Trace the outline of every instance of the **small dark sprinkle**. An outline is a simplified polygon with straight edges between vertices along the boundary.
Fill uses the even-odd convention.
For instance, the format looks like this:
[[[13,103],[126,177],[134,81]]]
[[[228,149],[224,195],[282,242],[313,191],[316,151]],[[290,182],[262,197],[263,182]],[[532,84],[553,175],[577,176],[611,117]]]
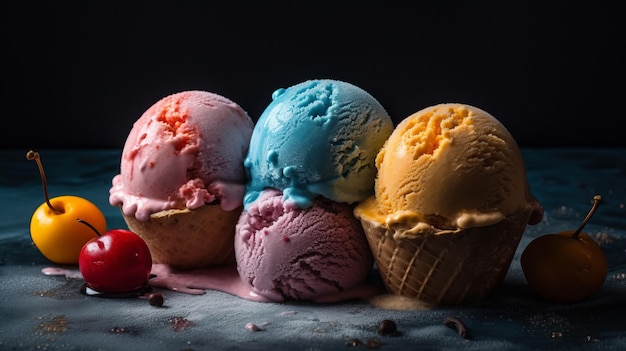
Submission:
[[[379,335],[388,336],[386,335],[392,336],[397,334],[397,326],[395,322],[386,318],[379,323],[378,328],[378,333]]]
[[[455,316],[451,316],[444,319],[444,324],[448,326],[456,328],[457,331],[459,335],[465,339],[469,339],[468,329],[467,328],[463,321],[459,318]]]
[[[148,297],[148,301],[150,305],[158,307],[162,307],[164,303],[164,299],[162,294],[160,293],[150,293]]]

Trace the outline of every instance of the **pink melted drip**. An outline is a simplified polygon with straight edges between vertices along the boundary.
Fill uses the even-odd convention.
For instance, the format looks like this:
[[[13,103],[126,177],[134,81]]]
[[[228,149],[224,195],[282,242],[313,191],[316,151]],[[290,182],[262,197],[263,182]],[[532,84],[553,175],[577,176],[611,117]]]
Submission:
[[[69,279],[83,279],[81,272],[77,269],[71,269],[56,267],[46,267],[41,270],[41,272],[45,275],[54,276],[58,275],[59,276],[64,276]]]
[[[165,264],[153,264],[151,274],[156,276],[149,281],[150,285],[175,291],[188,294],[197,295],[204,294],[206,290],[215,290],[231,294],[247,300],[262,302],[272,302],[267,298],[257,294],[246,284],[242,282],[234,265],[214,268],[206,268],[190,270],[179,270]]]
[[[234,265],[214,268],[207,268],[191,270],[178,270],[167,265],[163,264],[154,264],[152,270],[152,274],[157,276],[149,281],[150,285],[183,293],[198,295],[205,293],[205,290],[215,290],[234,295],[247,300],[259,302],[282,302],[285,300],[272,298],[258,294],[247,284],[241,280]],[[384,288],[380,285],[373,283],[365,282],[349,290],[320,296],[312,300],[312,302],[321,303],[333,303],[347,300],[358,299],[366,299],[385,292]]]
[[[258,294],[247,284],[240,279],[235,265],[220,267],[189,270],[179,270],[165,264],[153,264],[151,272],[155,277],[148,281],[151,286],[193,295],[202,295],[208,290],[221,291],[247,300],[259,302],[283,302],[283,299],[278,299]],[[357,299],[367,299],[386,292],[380,284],[365,282],[348,290],[316,297],[312,302],[319,303],[334,303],[342,301]],[[56,267],[47,267],[42,269],[42,273],[46,275],[61,275],[71,279],[83,279],[80,271],[76,269],[68,269]]]

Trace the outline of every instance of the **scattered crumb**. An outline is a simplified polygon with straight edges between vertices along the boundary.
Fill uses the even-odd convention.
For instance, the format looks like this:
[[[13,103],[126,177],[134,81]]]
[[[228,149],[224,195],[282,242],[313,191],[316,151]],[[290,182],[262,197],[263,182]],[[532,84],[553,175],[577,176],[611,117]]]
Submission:
[[[194,324],[190,321],[183,317],[173,317],[168,320],[168,321],[174,330],[175,331],[181,331],[193,325]]]
[[[602,232],[598,232],[591,236],[600,246],[604,246],[612,243],[617,240],[617,238],[608,234],[609,233]]]
[[[376,307],[384,309],[397,310],[428,310],[432,308],[429,304],[413,299],[402,296],[390,294],[383,294],[381,295],[375,296],[368,300],[370,304]]]
[[[120,334],[129,333],[131,330],[129,328],[123,327],[117,327],[117,326],[110,329],[110,333],[115,334]]]
[[[68,330],[68,321],[64,315],[61,315],[46,319],[42,317],[37,318],[43,321],[38,325],[36,329],[38,335],[50,334],[52,333],[57,334],[61,334]]]
[[[365,343],[361,341],[361,340],[357,338],[354,338],[347,341],[346,341],[345,345],[349,347],[358,347],[363,346],[367,349],[378,349],[382,344],[382,343],[379,339],[373,338],[368,339]]]

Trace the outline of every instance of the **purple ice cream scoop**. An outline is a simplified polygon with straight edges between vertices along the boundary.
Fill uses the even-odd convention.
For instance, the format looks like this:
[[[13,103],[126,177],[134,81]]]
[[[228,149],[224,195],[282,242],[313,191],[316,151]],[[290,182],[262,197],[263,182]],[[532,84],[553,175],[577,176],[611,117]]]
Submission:
[[[325,295],[340,293],[365,281],[372,269],[373,259],[360,222],[355,218],[350,205],[332,201],[320,196],[315,199],[311,207],[304,209],[298,207],[294,202],[284,201],[282,192],[274,189],[266,189],[260,193],[259,197],[241,216],[236,228],[235,247],[237,268],[242,280],[251,286],[253,291],[274,301],[295,300],[312,300]]]

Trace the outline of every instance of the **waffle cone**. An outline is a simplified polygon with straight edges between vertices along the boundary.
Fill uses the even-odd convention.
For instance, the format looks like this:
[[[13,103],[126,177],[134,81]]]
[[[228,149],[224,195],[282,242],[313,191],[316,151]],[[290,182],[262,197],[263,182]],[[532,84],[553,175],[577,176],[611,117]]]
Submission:
[[[190,269],[223,265],[234,261],[234,242],[235,226],[242,210],[225,211],[218,205],[206,205],[197,209],[191,210],[167,210],[152,214],[149,220],[144,222],[139,221],[133,216],[123,215],[129,229],[143,238],[150,250],[154,263],[161,263],[168,264],[181,269]]]
[[[526,215],[518,218],[507,218],[497,224],[486,227],[464,229],[454,233],[436,234],[423,234],[411,237],[401,237],[394,239],[396,231],[366,218],[360,218],[381,276],[386,287],[389,292],[421,301],[431,306],[446,305],[458,305],[479,300],[487,296],[505,277],[528,220]]]

